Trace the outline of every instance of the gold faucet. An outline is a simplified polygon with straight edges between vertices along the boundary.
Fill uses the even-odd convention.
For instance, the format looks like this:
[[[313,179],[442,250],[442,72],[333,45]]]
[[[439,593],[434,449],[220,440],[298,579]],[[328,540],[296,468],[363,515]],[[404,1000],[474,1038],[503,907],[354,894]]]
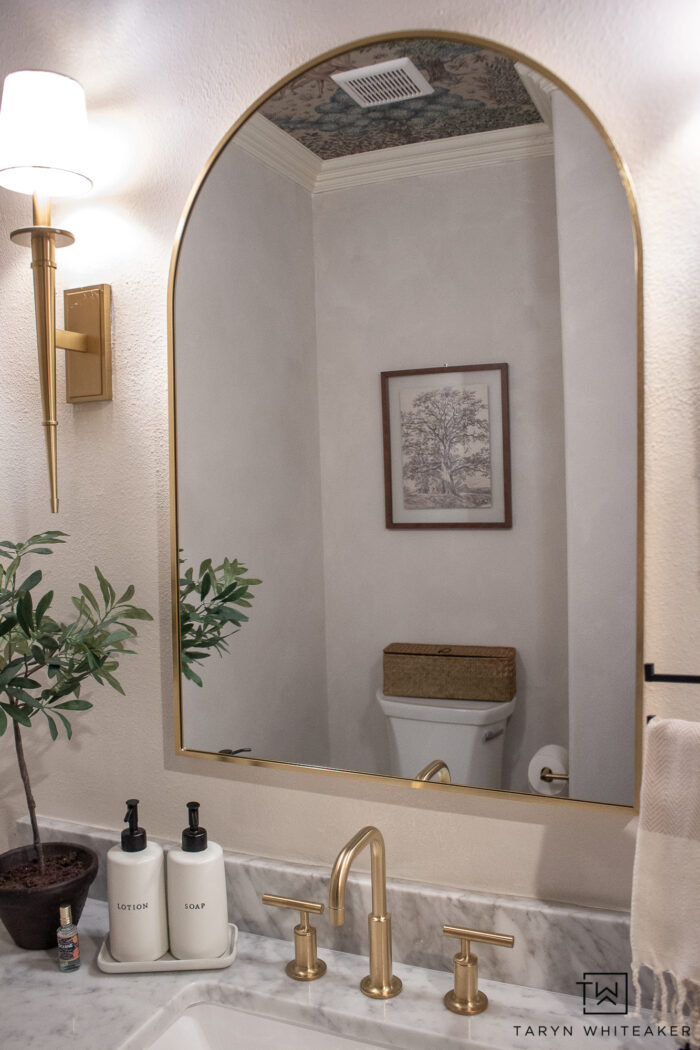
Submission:
[[[372,910],[368,917],[369,935],[369,975],[362,979],[360,987],[364,994],[373,998],[387,999],[400,994],[402,981],[392,974],[392,958],[390,914],[386,911],[386,866],[384,838],[376,827],[369,826],[362,829],[345,845],[336,858],[331,875],[329,894],[329,914],[331,925],[340,926],[345,922],[345,902],[347,878],[353,861],[366,846],[370,845],[371,865]]]
[[[438,783],[447,784],[451,784],[451,776],[449,768],[445,762],[439,759],[432,761],[417,774],[415,780],[428,782],[434,778]]]

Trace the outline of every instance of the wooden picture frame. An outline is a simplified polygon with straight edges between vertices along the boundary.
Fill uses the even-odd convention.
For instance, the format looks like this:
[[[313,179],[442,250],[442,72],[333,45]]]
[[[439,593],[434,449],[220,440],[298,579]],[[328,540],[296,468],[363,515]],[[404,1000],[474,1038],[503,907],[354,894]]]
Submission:
[[[508,375],[508,364],[500,363],[381,372],[386,528],[512,528]]]

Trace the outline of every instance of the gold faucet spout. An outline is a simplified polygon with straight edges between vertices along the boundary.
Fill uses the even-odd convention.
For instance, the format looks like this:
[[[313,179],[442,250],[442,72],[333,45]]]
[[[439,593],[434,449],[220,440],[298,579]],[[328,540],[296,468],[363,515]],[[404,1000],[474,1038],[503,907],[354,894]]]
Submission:
[[[368,845],[370,845],[371,861],[372,909],[374,915],[382,915],[386,913],[386,875],[385,846],[383,837],[376,827],[369,826],[360,830],[339,853],[334,864],[331,876],[329,895],[329,905],[330,921],[332,925],[342,925],[345,920],[345,902],[347,878],[351,867],[358,854]]]
[[[372,910],[368,918],[369,926],[369,952],[370,974],[361,981],[361,991],[373,998],[388,998],[398,995],[402,986],[400,979],[392,975],[391,918],[386,909],[386,866],[384,838],[375,826],[366,826],[351,838],[338,855],[332,869],[329,892],[329,915],[331,924],[338,926],[344,924],[347,877],[354,860],[366,846],[370,847]]]

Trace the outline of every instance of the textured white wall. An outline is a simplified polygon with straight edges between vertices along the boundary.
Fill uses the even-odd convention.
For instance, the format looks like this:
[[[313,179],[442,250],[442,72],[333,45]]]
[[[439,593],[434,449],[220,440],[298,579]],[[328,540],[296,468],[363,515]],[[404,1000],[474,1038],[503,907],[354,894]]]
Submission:
[[[40,732],[28,748],[41,812],[117,828],[127,795],[141,797],[144,822],[157,834],[177,835],[186,799],[198,796],[212,837],[238,849],[330,862],[339,846],[362,824],[375,821],[386,833],[391,874],[483,889],[624,907],[629,900],[634,828],[625,812],[400,788],[381,783],[231,767],[174,758],[172,750],[167,423],[167,274],[173,238],[190,188],[216,142],[270,84],[323,51],[380,31],[433,28],[472,33],[508,44],[563,78],[597,113],[627,163],[638,196],[646,262],[647,499],[646,656],[664,670],[696,670],[699,571],[697,287],[700,283],[696,174],[700,165],[700,10],[694,0],[641,0],[630,6],[602,0],[445,0],[437,7],[420,0],[286,0],[166,2],[6,0],[0,44],[0,73],[24,67],[56,68],[83,81],[104,152],[93,195],[78,206],[56,208],[55,220],[73,229],[80,240],[60,258],[60,287],[108,280],[114,293],[115,401],[110,403],[61,410],[62,508],[59,523],[74,539],[57,560],[56,585],[87,573],[95,561],[113,578],[136,581],[139,597],[158,617],[122,676],[129,697],[101,696],[71,745],[50,745]],[[0,237],[0,349],[3,379],[0,395],[0,475],[2,532],[9,537],[56,525],[47,512],[26,254]],[[22,806],[7,745],[0,774],[2,823],[7,837]],[[692,689],[648,687],[647,704],[657,712],[697,713]],[[28,223],[28,203],[2,191],[3,231]]]

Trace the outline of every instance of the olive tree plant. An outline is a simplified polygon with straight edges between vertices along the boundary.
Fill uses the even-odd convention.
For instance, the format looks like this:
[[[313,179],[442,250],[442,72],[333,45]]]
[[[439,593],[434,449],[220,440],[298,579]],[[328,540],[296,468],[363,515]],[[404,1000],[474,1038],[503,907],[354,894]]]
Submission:
[[[46,726],[53,741],[63,730],[69,740],[72,735],[71,718],[73,713],[88,710],[93,704],[80,695],[83,682],[90,680],[100,685],[108,685],[123,695],[124,691],[115,675],[121,657],[135,651],[129,647],[138,634],[131,621],[153,620],[147,611],[132,604],[134,586],[129,584],[121,597],[96,566],[95,571],[98,586],[93,590],[81,582],[78,586],[79,594],[72,597],[74,616],[68,623],[54,618],[50,613],[54,592],[50,590],[37,597],[37,589],[42,580],[42,570],[36,569],[23,578],[22,564],[26,556],[51,555],[54,545],[64,542],[65,533],[53,530],[34,535],[24,542],[0,541],[0,736],[12,729],[17,760],[26,798],[40,871],[44,870],[44,859],[36,817],[36,810],[24,754],[22,732],[39,723]]]
[[[202,687],[202,679],[192,665],[199,664],[215,651],[222,655],[228,651],[227,639],[238,631],[249,618],[241,609],[250,607],[254,596],[249,589],[262,583],[259,579],[247,577],[247,568],[237,560],[225,558],[221,564],[214,567],[211,559],[207,559],[200,564],[196,578],[193,567],[186,568],[179,579],[181,668],[184,676],[198,686]],[[180,567],[186,564],[180,558]]]

